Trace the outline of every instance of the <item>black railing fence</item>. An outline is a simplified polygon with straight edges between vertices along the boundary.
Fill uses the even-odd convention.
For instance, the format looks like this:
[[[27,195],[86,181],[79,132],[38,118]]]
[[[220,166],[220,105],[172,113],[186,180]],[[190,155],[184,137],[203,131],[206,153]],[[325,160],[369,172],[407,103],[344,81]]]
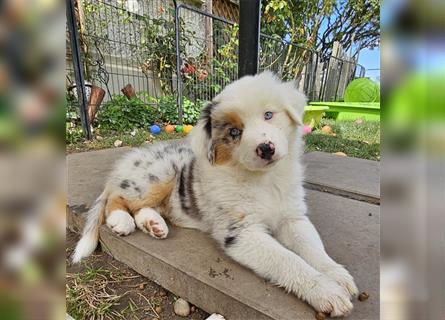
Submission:
[[[138,96],[136,102],[147,108],[154,108],[162,115],[166,108],[175,113],[174,119],[179,123],[191,121],[183,111],[193,105],[201,105],[210,100],[226,85],[238,78],[238,25],[225,19],[184,4],[176,6],[173,0],[130,1],[108,0],[83,0],[78,3],[73,0],[65,0],[71,3],[71,9],[67,8],[67,15],[74,19],[79,42],[78,47],[73,47],[73,25],[67,29],[67,79],[66,83],[69,106],[68,115],[74,117],[81,114],[80,110],[87,114],[89,96],[99,88],[104,91],[103,104],[126,107],[127,101],[123,96]],[[259,70],[272,70],[285,80],[295,80],[299,88],[306,93],[310,100],[334,101],[342,98],[347,84],[356,77],[364,76],[365,69],[357,63],[335,57],[322,58],[318,52],[273,36],[261,34],[259,47]],[[83,83],[78,83],[79,74],[76,70],[82,71]],[[86,102],[79,98],[79,93],[84,93]],[[84,85],[83,90],[77,90],[78,85]],[[78,117],[83,124],[88,119]]]

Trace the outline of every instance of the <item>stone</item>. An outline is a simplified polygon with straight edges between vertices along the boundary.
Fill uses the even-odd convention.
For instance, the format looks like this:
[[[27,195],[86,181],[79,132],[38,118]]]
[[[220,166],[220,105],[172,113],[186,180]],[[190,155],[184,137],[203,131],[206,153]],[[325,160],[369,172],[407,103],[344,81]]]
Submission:
[[[121,140],[115,140],[114,142],[114,146],[117,147],[121,147],[123,143]]]
[[[336,152],[332,154],[335,154],[333,155],[347,157],[347,154],[343,152]]]
[[[174,310],[175,314],[180,316],[185,317],[189,315],[190,313],[190,307],[189,303],[185,300],[181,298],[180,298],[176,300],[174,304]]]

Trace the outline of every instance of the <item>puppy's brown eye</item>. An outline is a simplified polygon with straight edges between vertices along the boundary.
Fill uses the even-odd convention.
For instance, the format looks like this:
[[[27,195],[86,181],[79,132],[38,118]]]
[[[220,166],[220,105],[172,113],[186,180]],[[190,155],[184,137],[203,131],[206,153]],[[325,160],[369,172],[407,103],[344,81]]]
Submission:
[[[241,130],[240,130],[237,128],[231,128],[229,132],[230,134],[233,138],[237,137],[241,135]]]
[[[269,120],[273,118],[273,112],[269,111],[268,111],[264,113],[264,118],[265,120]]]

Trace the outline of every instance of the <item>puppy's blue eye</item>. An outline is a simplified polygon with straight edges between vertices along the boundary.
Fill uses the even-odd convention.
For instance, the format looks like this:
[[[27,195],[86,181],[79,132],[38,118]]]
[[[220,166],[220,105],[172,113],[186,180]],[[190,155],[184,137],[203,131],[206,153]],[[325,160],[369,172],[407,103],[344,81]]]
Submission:
[[[236,128],[231,128],[229,132],[232,137],[237,137],[241,134],[241,130],[240,130]]]
[[[269,111],[267,111],[266,113],[265,111],[264,118],[265,120],[269,120],[273,118],[273,112]]]

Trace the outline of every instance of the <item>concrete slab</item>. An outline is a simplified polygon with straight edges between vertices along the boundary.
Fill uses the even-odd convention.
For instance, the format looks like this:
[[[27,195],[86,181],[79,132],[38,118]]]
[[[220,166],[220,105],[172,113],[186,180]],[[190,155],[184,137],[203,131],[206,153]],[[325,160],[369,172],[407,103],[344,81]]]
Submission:
[[[67,166],[66,166],[68,181],[68,205],[75,211],[86,211],[81,207],[92,204],[97,197],[102,191],[106,178],[116,160],[131,149],[130,147],[121,147],[123,148],[109,149],[80,153],[71,154],[67,156]]]
[[[308,188],[332,193],[360,200],[378,204],[380,203],[380,162],[340,156],[322,152],[311,152],[303,156],[303,161],[306,166],[306,174],[305,181]]]
[[[305,181],[308,188],[332,193],[377,204],[380,202],[380,183],[379,179],[380,169],[380,162],[347,157],[343,157],[321,152],[311,152],[303,156],[303,161],[306,166],[306,172]],[[67,155],[67,161],[68,179],[69,183],[68,202],[71,206],[92,203],[101,191],[107,174],[116,160],[132,148],[126,147],[109,149]],[[82,193],[83,189],[92,190],[89,194]]]
[[[208,236],[198,231],[178,228],[172,228],[168,238],[158,241],[138,231],[127,237],[117,237],[103,225],[100,232],[102,246],[106,251],[138,272],[208,312],[217,312],[225,315],[227,319],[315,319],[313,310],[293,296],[285,293],[282,289],[272,286],[226,256]],[[379,318],[379,206],[309,189],[307,195],[310,217],[319,230],[329,253],[340,263],[346,265],[356,279],[359,289],[370,293],[370,298],[364,302],[355,301],[355,310],[348,319],[366,319],[370,320]],[[69,195],[68,200],[69,222],[72,226],[80,224],[81,216],[101,191],[105,177],[115,159],[127,150],[122,148],[72,155],[68,156]]]

